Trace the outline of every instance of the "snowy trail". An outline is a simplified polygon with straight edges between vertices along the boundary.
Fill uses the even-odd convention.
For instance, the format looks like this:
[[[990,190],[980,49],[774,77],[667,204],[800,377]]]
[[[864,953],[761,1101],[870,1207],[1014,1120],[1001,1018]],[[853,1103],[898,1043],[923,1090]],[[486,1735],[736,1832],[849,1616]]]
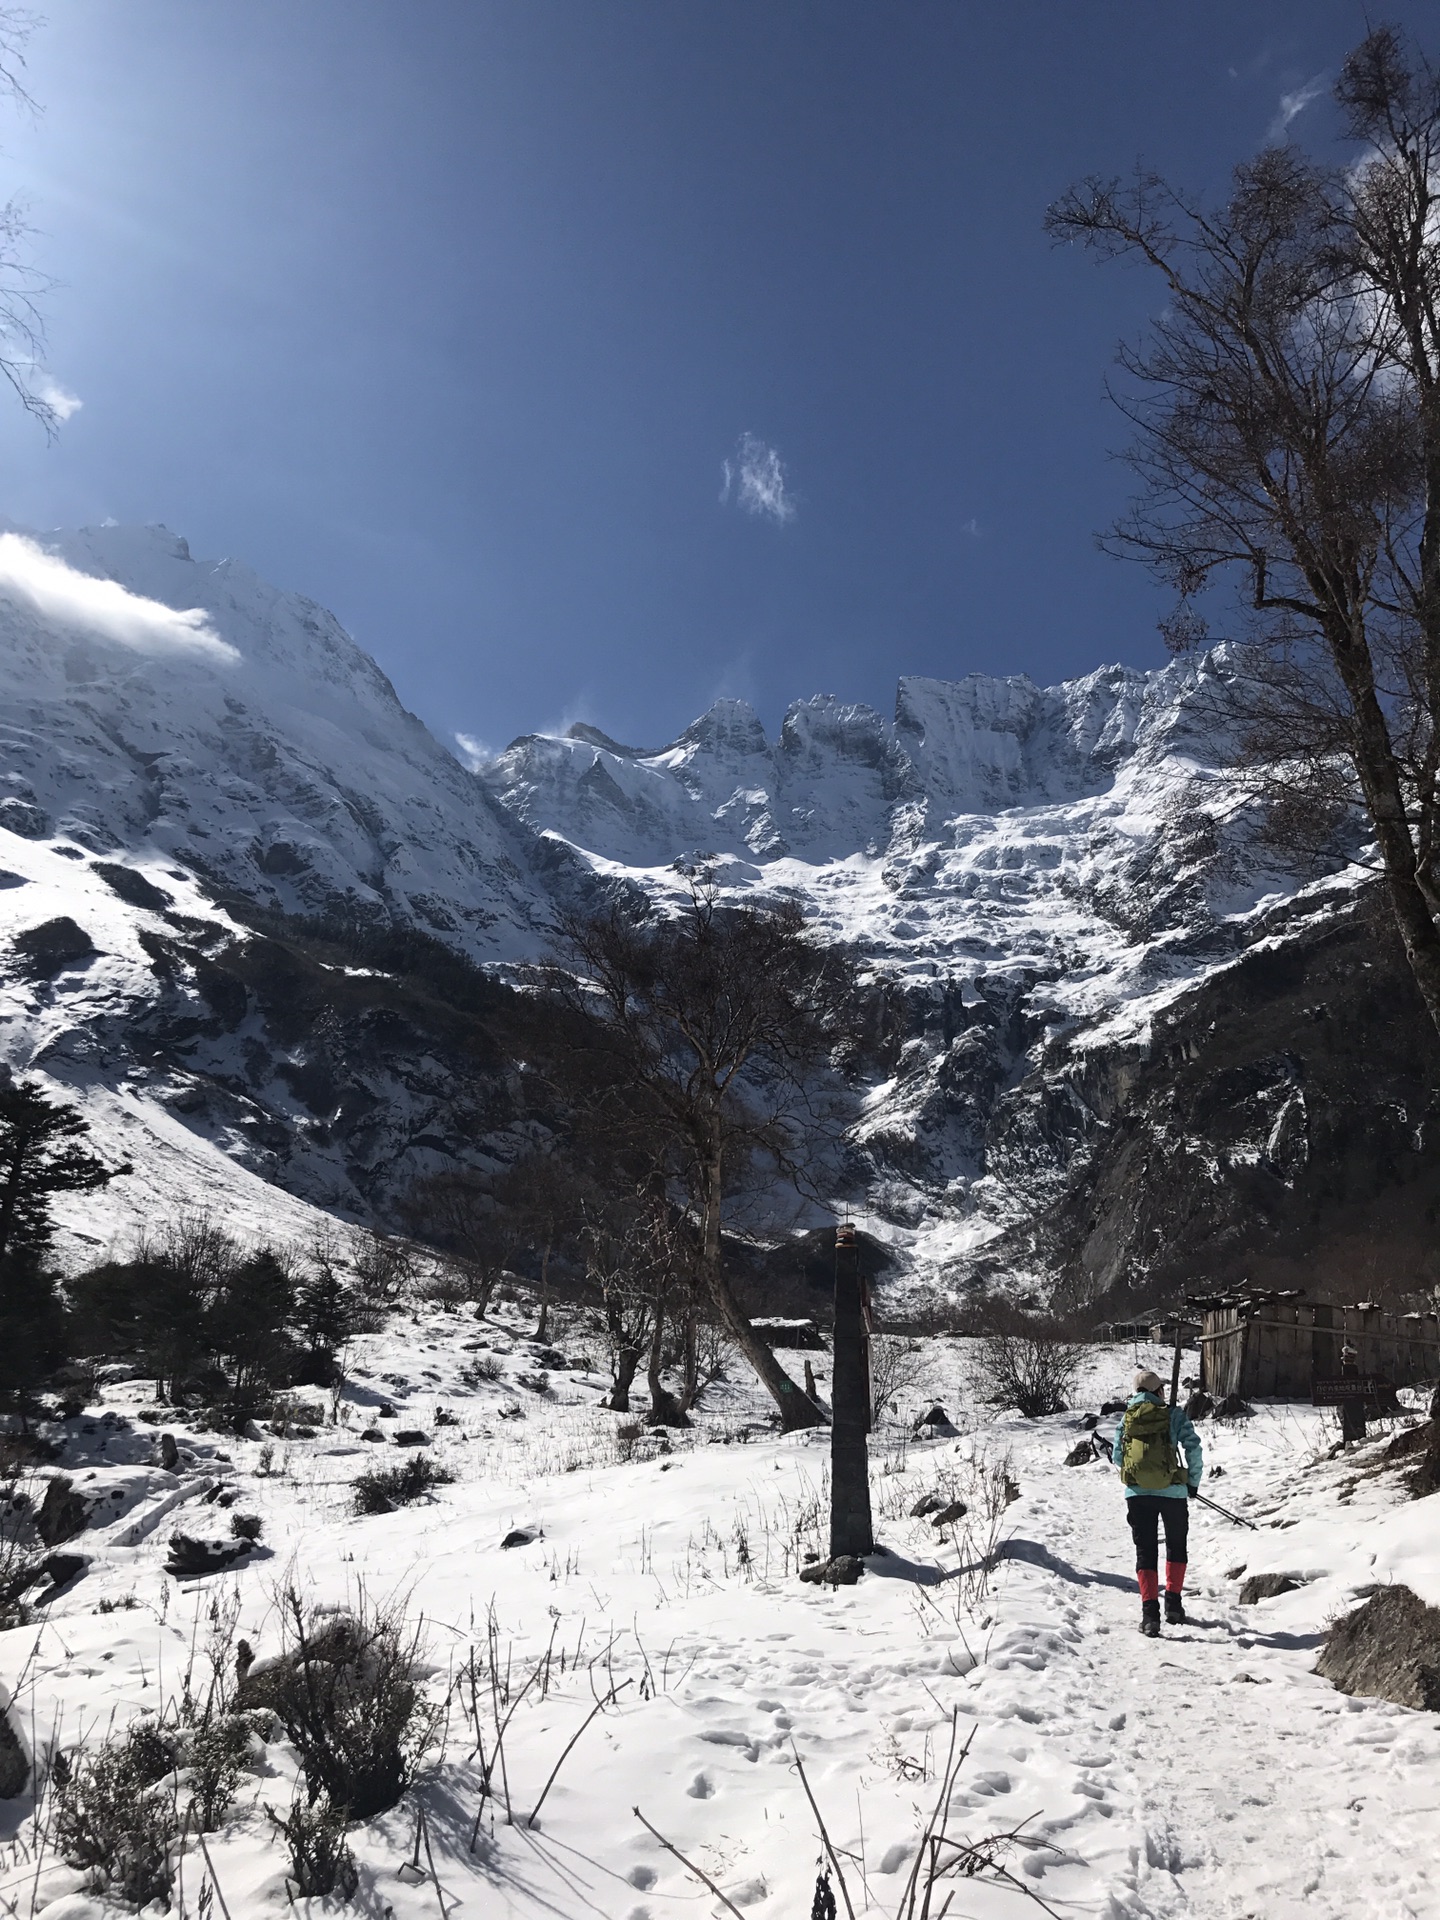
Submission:
[[[1127,1801],[1134,1829],[1130,1868],[1109,1891],[1108,1914],[1160,1919],[1191,1914],[1219,1920],[1327,1920],[1440,1914],[1435,1819],[1440,1813],[1440,1723],[1436,1716],[1338,1694],[1311,1671],[1322,1632],[1270,1630],[1264,1608],[1237,1608],[1223,1571],[1245,1557],[1250,1537],[1217,1516],[1192,1510],[1189,1624],[1152,1643],[1141,1639],[1129,1541],[1115,1477],[1101,1466],[1075,1471],[1030,1502],[1010,1551],[1020,1555],[1001,1610],[1069,1619],[1080,1632],[1069,1716],[1073,1723],[1113,1727],[1113,1760],[1093,1777]],[[1030,1542],[1045,1537],[1032,1562]]]
[[[1278,1407],[1203,1432],[1216,1497],[1257,1520],[1253,1533],[1192,1509],[1190,1626],[1143,1640],[1121,1489],[1108,1466],[1062,1464],[1082,1429],[1074,1414],[1035,1422],[980,1412],[960,1435],[917,1445],[894,1427],[873,1452],[877,1530],[889,1548],[857,1587],[832,1593],[799,1582],[799,1562],[823,1542],[825,1438],[757,1431],[749,1382],[717,1392],[713,1423],[665,1452],[616,1450],[616,1418],[598,1410],[596,1375],[561,1374],[545,1399],[517,1389],[534,1344],[492,1325],[482,1338],[506,1375],[467,1383],[464,1322],[425,1312],[358,1343],[351,1376],[356,1421],[263,1459],[261,1443],[228,1439],[229,1486],[264,1520],[266,1549],[248,1567],[181,1589],[161,1571],[168,1526],[131,1545],[136,1503],[171,1484],[146,1463],[153,1435],[113,1413],[67,1442],[69,1471],[114,1505],[114,1522],[82,1536],[92,1567],[34,1625],[0,1634],[0,1685],[22,1685],[26,1739],[91,1739],[162,1702],[231,1599],[237,1628],[261,1651],[274,1644],[277,1589],[293,1580],[319,1604],[351,1604],[359,1586],[422,1611],[438,1689],[483,1639],[488,1608],[517,1675],[553,1642],[571,1658],[558,1683],[517,1714],[506,1747],[515,1824],[492,1802],[471,1852],[477,1774],[460,1726],[420,1791],[449,1920],[680,1920],[720,1909],[632,1817],[636,1806],[748,1915],[786,1920],[809,1912],[820,1846],[793,1764],[797,1750],[851,1877],[857,1916],[894,1920],[953,1723],[968,1744],[951,1830],[973,1841],[1024,1826],[1007,1865],[1064,1920],[1440,1920],[1440,1716],[1340,1696],[1311,1671],[1324,1624],[1372,1581],[1399,1577],[1440,1603],[1440,1496],[1410,1504],[1392,1477],[1366,1475],[1377,1452],[1327,1462],[1320,1415]],[[233,1919],[291,1913],[284,1863],[262,1814],[290,1794],[296,1760],[282,1738],[210,1847]],[[450,1407],[432,1450],[458,1477],[433,1500],[362,1521],[349,1510],[348,1481],[377,1458],[354,1429],[371,1419],[383,1386],[399,1428]],[[909,1512],[921,1494],[964,1487],[982,1463],[1020,1490],[1002,1514],[1003,1555],[985,1591],[958,1570],[964,1556]],[[411,1802],[352,1834],[373,1915],[435,1920],[436,1888],[401,1877],[416,1825]],[[110,1920],[115,1913],[58,1865],[38,1876],[37,1920]],[[960,1881],[949,1920],[1020,1920],[1041,1910],[1012,1887]],[[610,1682],[629,1682],[615,1708],[593,1721],[531,1830],[523,1820],[567,1743]],[[1254,1572],[1292,1571],[1298,1589],[1251,1608],[1234,1604],[1239,1564]],[[1080,1404],[1095,1406],[1129,1378],[1130,1352],[1097,1350]],[[964,1343],[941,1343],[933,1382],[953,1409],[966,1406]],[[498,1550],[522,1526],[532,1542]]]

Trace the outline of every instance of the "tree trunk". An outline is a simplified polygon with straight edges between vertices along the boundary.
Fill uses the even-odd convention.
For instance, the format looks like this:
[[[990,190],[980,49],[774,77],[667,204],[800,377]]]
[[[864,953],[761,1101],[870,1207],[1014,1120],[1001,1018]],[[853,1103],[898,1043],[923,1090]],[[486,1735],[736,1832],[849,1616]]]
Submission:
[[[647,1425],[686,1428],[691,1424],[687,1415],[675,1397],[665,1386],[662,1379],[663,1337],[665,1325],[665,1303],[663,1295],[657,1299],[648,1357],[647,1381],[651,1404]]]
[[[617,1348],[614,1369],[614,1379],[611,1391],[603,1403],[609,1410],[625,1413],[630,1411],[630,1392],[641,1358],[641,1348],[625,1345]]]
[[[864,1556],[874,1550],[868,1469],[867,1437],[870,1426],[870,1377],[859,1252],[852,1229],[837,1229],[831,1400],[832,1410],[832,1474],[830,1555]]]
[[[1433,1024],[1440,1031],[1440,932],[1418,876],[1414,840],[1407,818],[1404,794],[1385,716],[1375,689],[1373,667],[1367,645],[1338,625],[1327,637],[1355,718],[1355,765],[1380,850],[1393,914],[1412,974]]]
[[[539,1293],[539,1310],[534,1338],[538,1341],[549,1340],[549,1305],[548,1274],[551,1255],[551,1245],[547,1240],[542,1255],[542,1268]]]
[[[720,1235],[723,1170],[721,1155],[716,1151],[707,1167],[702,1262],[707,1286],[730,1332],[779,1410],[782,1430],[788,1432],[824,1424],[824,1415],[785,1372],[766,1343],[755,1330],[738,1301],[723,1270]]]
[[[683,1371],[683,1384],[680,1405],[687,1414],[698,1400],[700,1392],[698,1344],[698,1307],[693,1288],[687,1288],[686,1303],[682,1325]]]

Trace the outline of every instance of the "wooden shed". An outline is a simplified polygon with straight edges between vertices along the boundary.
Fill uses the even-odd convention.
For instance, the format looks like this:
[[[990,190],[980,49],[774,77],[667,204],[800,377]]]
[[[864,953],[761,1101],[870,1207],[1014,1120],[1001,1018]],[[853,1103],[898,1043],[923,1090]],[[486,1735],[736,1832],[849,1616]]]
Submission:
[[[1296,1293],[1254,1294],[1191,1302],[1201,1313],[1201,1385],[1217,1400],[1229,1394],[1310,1400],[1315,1381],[1334,1378],[1347,1368],[1398,1388],[1440,1378],[1440,1317],[1435,1312],[1394,1315],[1374,1306],[1313,1302]],[[1353,1350],[1347,1364],[1344,1349]]]

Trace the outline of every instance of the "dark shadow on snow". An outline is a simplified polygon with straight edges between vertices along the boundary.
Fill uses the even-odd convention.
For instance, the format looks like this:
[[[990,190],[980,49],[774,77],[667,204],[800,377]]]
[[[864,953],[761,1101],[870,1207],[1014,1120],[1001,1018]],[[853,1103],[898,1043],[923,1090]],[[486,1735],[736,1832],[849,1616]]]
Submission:
[[[1084,1586],[1107,1586],[1132,1594],[1136,1591],[1134,1576],[1117,1574],[1093,1569],[1083,1569],[1057,1556],[1039,1542],[1013,1537],[1001,1543],[997,1558],[1022,1561],[1072,1583]]]

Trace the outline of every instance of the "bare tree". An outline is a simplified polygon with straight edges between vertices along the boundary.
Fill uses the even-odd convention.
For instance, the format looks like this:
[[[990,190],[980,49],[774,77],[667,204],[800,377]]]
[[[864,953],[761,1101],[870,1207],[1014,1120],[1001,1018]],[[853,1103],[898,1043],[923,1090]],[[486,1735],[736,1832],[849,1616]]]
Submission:
[[[1325,168],[1287,144],[1238,168],[1228,203],[1210,209],[1142,170],[1129,184],[1093,179],[1062,196],[1046,218],[1051,235],[1150,266],[1164,278],[1168,302],[1143,345],[1120,351],[1128,381],[1116,399],[1137,433],[1127,456],[1141,479],[1141,496],[1105,544],[1150,566],[1177,591],[1177,609],[1161,627],[1177,650],[1202,645],[1208,629],[1197,602],[1221,575],[1237,572],[1245,585],[1247,664],[1231,669],[1230,700],[1247,718],[1245,750],[1267,764],[1271,789],[1301,815],[1357,808],[1371,830],[1394,921],[1428,1012],[1440,1028],[1440,76],[1389,27],[1373,30],[1346,63],[1335,92],[1362,154],[1347,168]]]
[[[804,1181],[807,1155],[824,1116],[814,1094],[833,1051],[847,1036],[852,987],[847,963],[810,940],[798,907],[725,907],[702,875],[677,913],[643,919],[619,907],[561,922],[561,954],[541,976],[563,1013],[553,1070],[589,1128],[618,1142],[659,1142],[668,1179],[696,1225],[698,1273],[726,1326],[775,1401],[786,1430],[822,1423],[823,1414],[784,1371],[743,1310],[724,1267],[721,1228],[737,1182],[758,1166],[768,1177]]]

